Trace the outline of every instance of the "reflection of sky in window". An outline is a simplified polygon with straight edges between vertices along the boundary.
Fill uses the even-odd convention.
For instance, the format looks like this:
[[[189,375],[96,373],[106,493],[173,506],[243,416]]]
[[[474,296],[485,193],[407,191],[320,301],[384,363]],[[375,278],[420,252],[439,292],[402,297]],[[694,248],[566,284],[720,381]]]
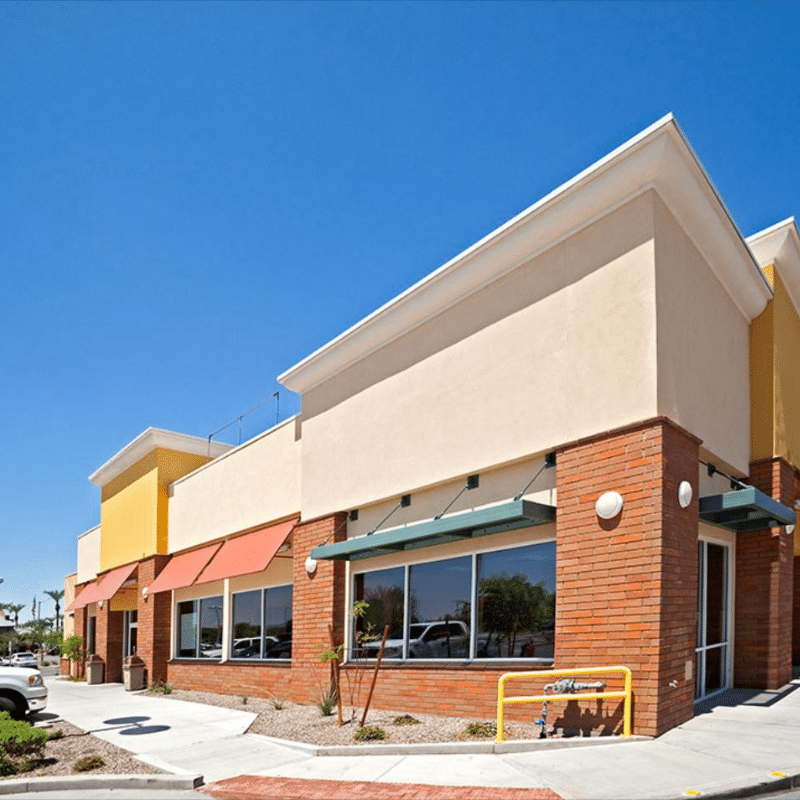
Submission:
[[[455,617],[464,605],[469,609],[471,592],[471,558],[466,556],[429,563],[413,565],[410,570],[411,613],[413,621],[428,621]]]
[[[208,598],[201,600],[201,629],[221,629],[222,619],[222,596]]]
[[[246,592],[235,594],[233,598],[233,616],[234,624],[241,623],[248,623],[257,628],[260,626],[260,612],[261,594],[260,590]]]
[[[292,586],[284,586],[280,587],[270,588],[266,590],[266,608],[265,621],[267,629],[278,627],[283,628],[292,618]]]
[[[545,589],[551,593],[555,593],[555,566],[556,542],[549,542],[483,554],[479,555],[478,574],[479,581],[488,577],[504,575],[510,577],[519,574],[525,575],[533,586],[542,583]]]

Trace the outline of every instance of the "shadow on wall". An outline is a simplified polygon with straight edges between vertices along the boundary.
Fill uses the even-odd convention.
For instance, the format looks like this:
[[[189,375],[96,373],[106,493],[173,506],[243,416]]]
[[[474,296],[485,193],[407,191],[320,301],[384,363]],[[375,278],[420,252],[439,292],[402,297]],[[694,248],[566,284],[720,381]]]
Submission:
[[[612,713],[606,712],[603,699],[597,699],[595,711],[585,706],[582,710],[577,700],[568,700],[562,714],[552,722],[552,733],[566,737],[574,737],[578,736],[589,737],[595,731],[594,735],[607,736],[622,733],[624,702],[620,702]]]

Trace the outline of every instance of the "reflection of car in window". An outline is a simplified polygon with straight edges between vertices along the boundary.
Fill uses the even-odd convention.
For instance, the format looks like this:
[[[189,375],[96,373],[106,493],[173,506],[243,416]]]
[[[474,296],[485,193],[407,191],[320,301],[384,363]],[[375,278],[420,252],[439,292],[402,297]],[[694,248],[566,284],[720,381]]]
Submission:
[[[409,629],[408,658],[469,658],[469,626],[461,620],[437,620],[410,624]],[[384,651],[384,658],[403,658],[403,639],[397,639],[387,639]],[[381,642],[372,641],[363,644],[363,657],[376,658]]]

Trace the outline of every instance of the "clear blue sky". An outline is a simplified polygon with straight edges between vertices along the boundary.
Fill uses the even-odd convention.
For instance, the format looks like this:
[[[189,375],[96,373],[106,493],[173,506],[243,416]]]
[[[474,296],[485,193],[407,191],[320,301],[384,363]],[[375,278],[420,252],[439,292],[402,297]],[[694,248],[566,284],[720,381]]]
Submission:
[[[0,210],[3,301],[0,488],[0,602],[43,600],[43,616],[54,610],[42,590],[57,588],[75,567],[75,537],[99,521],[99,492],[86,477],[149,425],[206,436],[278,388],[276,375],[670,110],[675,113],[745,236],[800,212],[800,53],[800,3],[171,3],[7,3],[0,4]],[[297,409],[297,400],[283,395],[282,416]]]

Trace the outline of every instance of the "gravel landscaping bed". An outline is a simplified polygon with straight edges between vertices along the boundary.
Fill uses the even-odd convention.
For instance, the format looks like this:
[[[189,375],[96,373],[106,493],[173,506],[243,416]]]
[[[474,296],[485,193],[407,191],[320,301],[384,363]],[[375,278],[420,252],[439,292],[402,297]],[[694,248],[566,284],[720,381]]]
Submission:
[[[81,730],[68,722],[62,720],[36,724],[50,734],[60,730],[63,734],[63,738],[49,740],[46,746],[44,759],[33,770],[15,775],[0,776],[0,781],[8,780],[83,774],[89,775],[104,774],[163,774],[162,770],[143,764],[126,751]],[[92,756],[100,756],[103,760],[104,764],[88,772],[76,772],[73,767],[77,761]],[[38,722],[35,716],[32,721]]]
[[[352,745],[363,708],[358,709],[355,721],[349,722],[351,716],[348,708],[344,709],[344,726],[339,728],[335,707],[332,716],[323,716],[318,707],[310,705],[300,705],[285,701],[174,689],[170,694],[148,692],[151,696],[164,698],[167,703],[172,699],[203,703],[250,712],[258,715],[247,732],[316,745]],[[418,723],[397,725],[394,720],[407,714],[404,709],[391,711],[370,709],[365,725],[381,727],[386,735],[381,743],[429,743],[463,741],[486,741],[494,738],[495,719],[452,717],[413,713],[413,717]],[[532,723],[506,723],[505,736],[506,740],[539,738],[539,727]],[[475,722],[485,723],[492,729],[489,737],[472,736],[465,732],[468,725]],[[372,744],[381,742],[367,741]]]

